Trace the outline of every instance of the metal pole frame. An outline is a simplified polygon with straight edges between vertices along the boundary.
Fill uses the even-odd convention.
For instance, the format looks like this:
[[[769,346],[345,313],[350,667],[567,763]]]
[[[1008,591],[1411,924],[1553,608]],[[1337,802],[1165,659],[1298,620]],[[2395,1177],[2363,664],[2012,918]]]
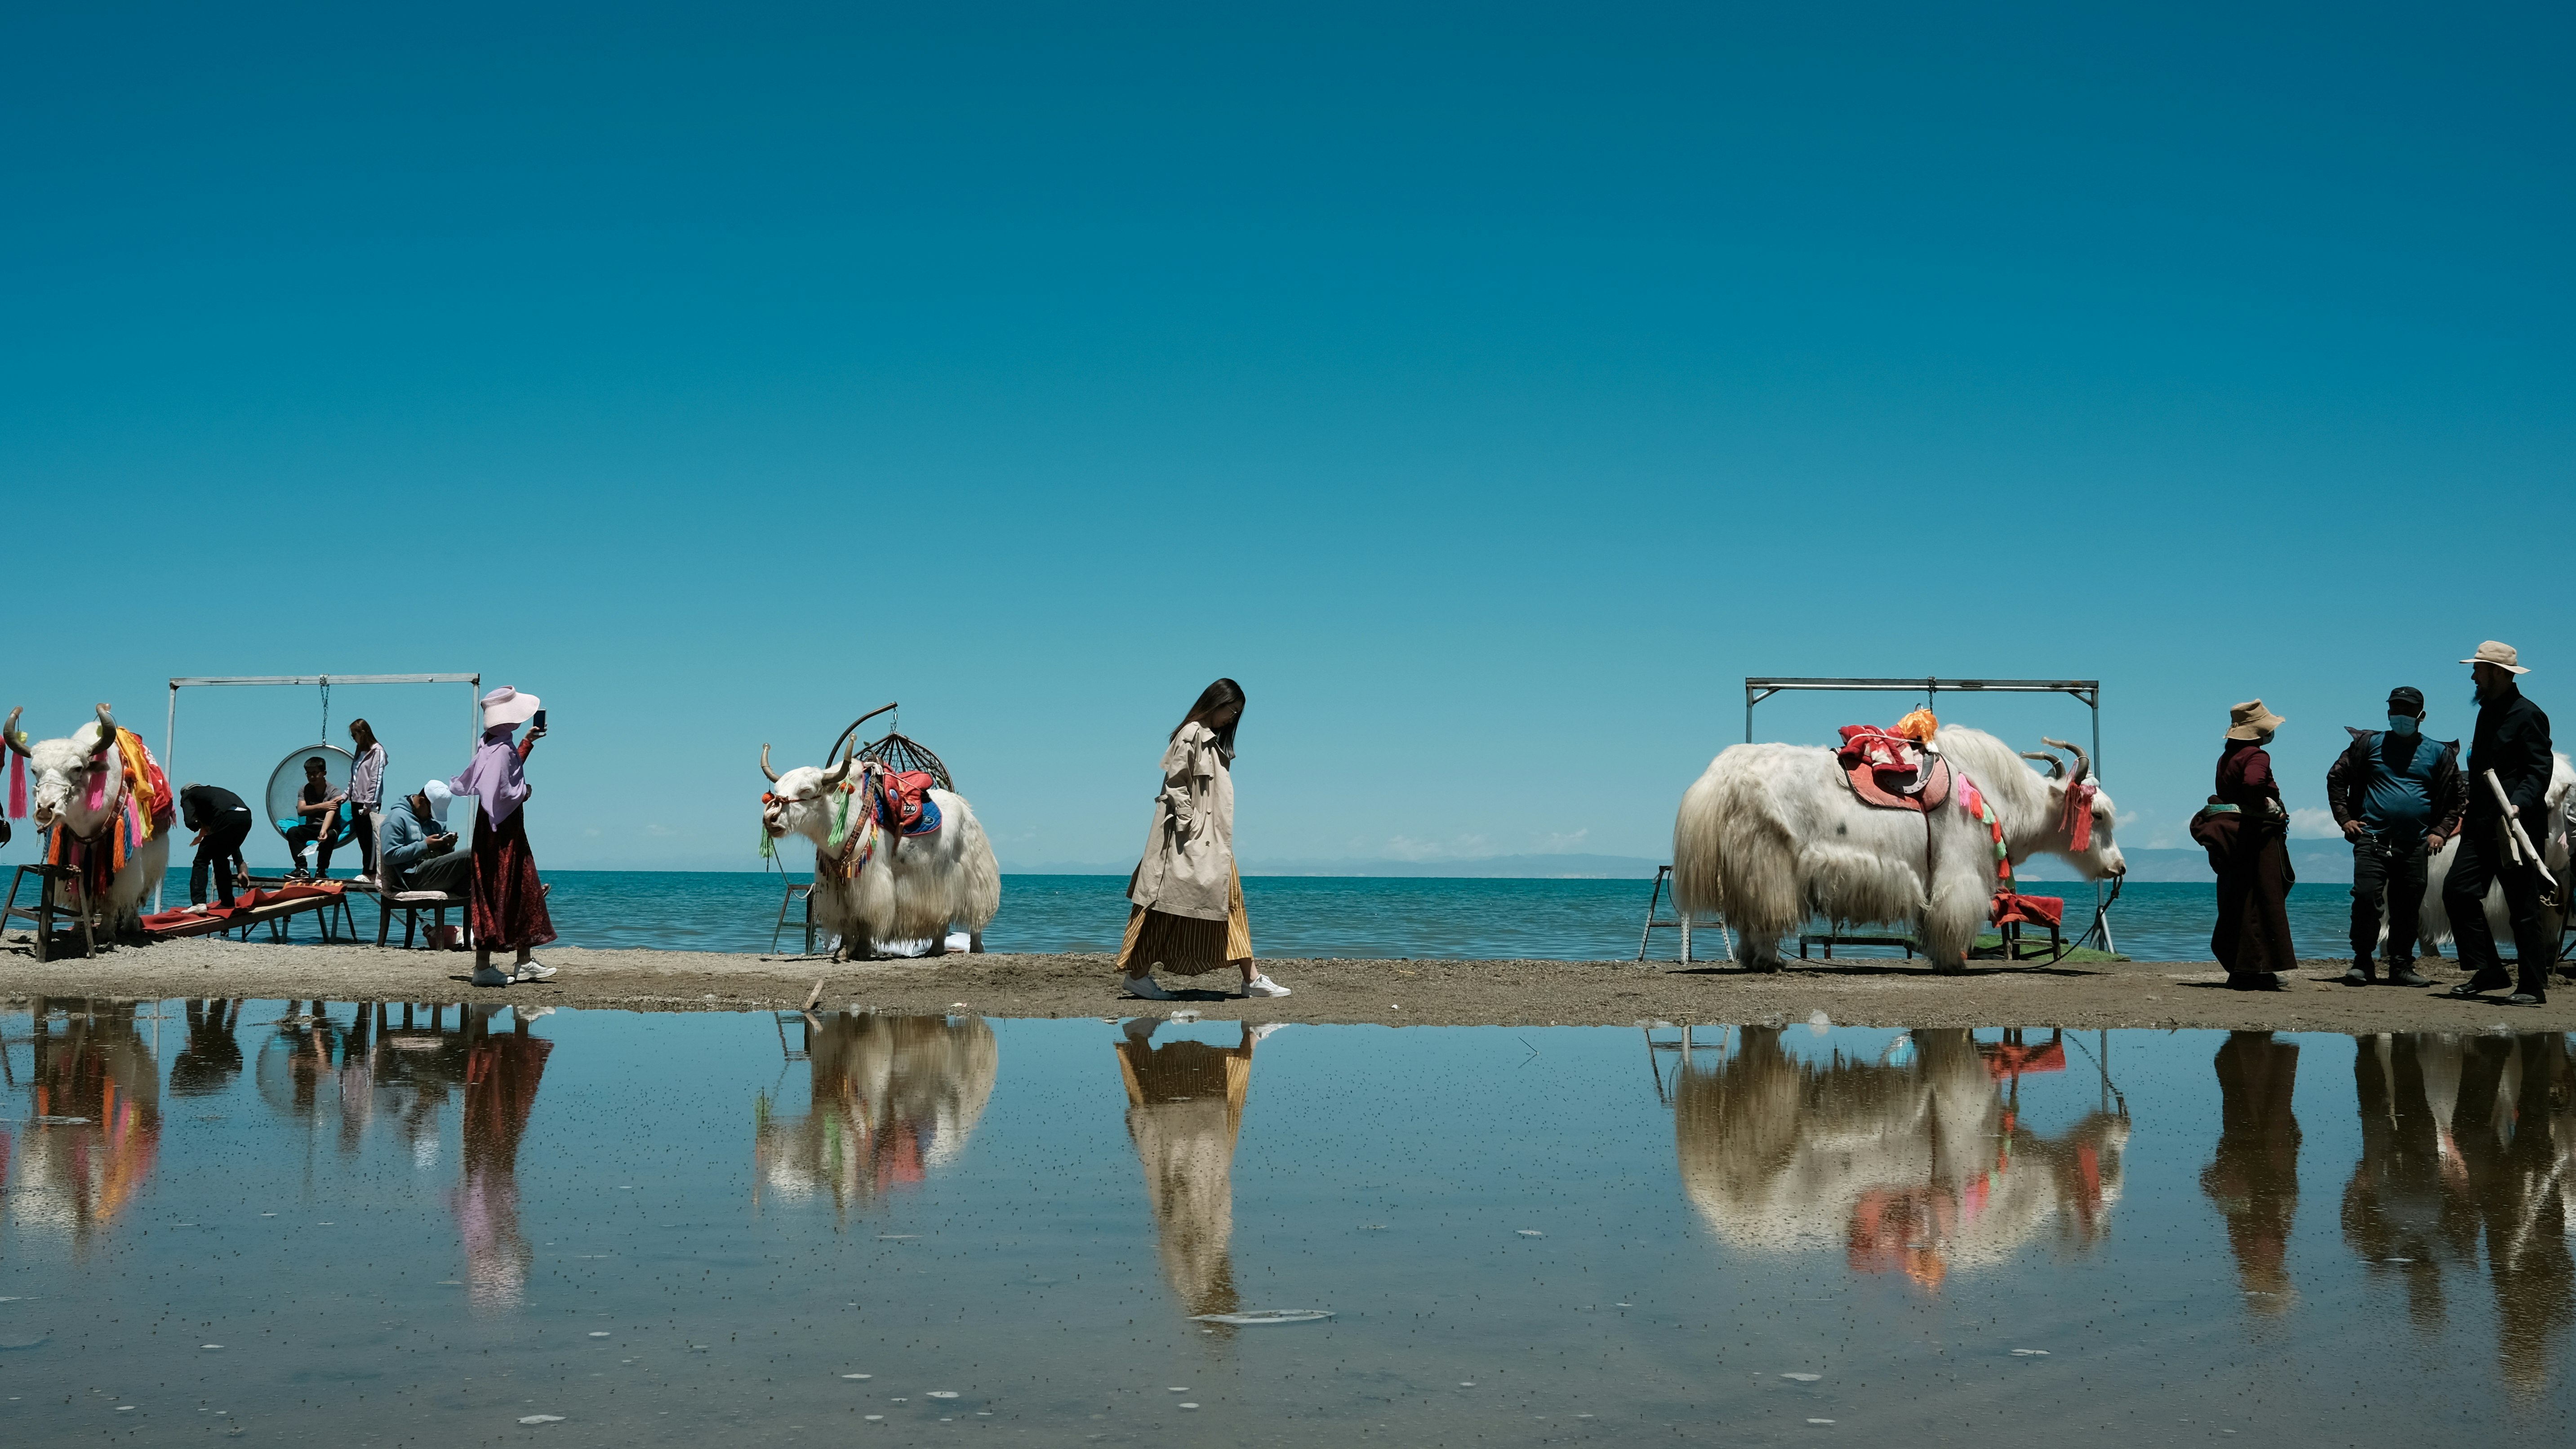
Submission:
[[[2037,693],[2070,695],[2087,706],[2091,714],[2092,757],[2096,779],[2101,775],[2100,680],[2037,679],[1754,677],[1745,677],[1745,743],[1752,743],[1754,706],[1781,692],[1894,692],[1923,695],[1929,708],[1942,688],[1964,693]],[[2102,882],[2095,881],[2096,909],[2091,928],[2073,944],[2098,939],[2104,952],[2115,952],[2107,916],[2107,900]]]
[[[230,686],[326,686],[333,684],[365,684],[466,683],[469,687],[470,746],[480,740],[479,673],[430,673],[426,674],[315,676],[207,676],[173,677],[168,680],[169,699],[165,723],[165,746],[160,758],[163,770],[175,782],[175,714],[179,691],[185,687]],[[162,909],[165,881],[154,882],[154,911]]]

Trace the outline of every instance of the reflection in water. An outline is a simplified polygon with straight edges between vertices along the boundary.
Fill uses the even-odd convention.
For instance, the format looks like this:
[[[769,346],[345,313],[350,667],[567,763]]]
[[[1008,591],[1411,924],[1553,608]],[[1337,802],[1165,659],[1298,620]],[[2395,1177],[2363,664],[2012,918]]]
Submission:
[[[243,1070],[244,1056],[235,1035],[243,1002],[239,1001],[191,1000],[186,1002],[187,1041],[171,1064],[169,1088],[173,1097],[214,1096],[224,1091]]]
[[[529,1034],[527,1017],[514,1012],[514,1028],[507,1034],[492,1033],[489,1019],[501,1007],[471,1004],[464,1008],[467,1044],[461,1182],[452,1200],[466,1252],[469,1298],[481,1310],[514,1307],[521,1301],[533,1254],[519,1228],[516,1157],[553,1042]]]
[[[1713,1230],[1731,1246],[1776,1254],[1843,1248],[1852,1269],[1875,1272],[1899,1269],[1925,1287],[1937,1287],[1953,1268],[2001,1264],[2050,1224],[2077,1249],[2088,1248],[2107,1231],[2106,1210],[2117,1198],[2129,1125],[2124,1112],[2095,1110],[2060,1138],[2042,1138],[2018,1120],[2018,1080],[2025,1073],[2064,1070],[2062,1045],[2024,1048],[2012,1032],[2004,1042],[1980,1043],[1967,1030],[1917,1030],[1877,1062],[1835,1055],[1826,1063],[1802,1062],[1785,1051],[1777,1028],[1745,1027],[1736,1050],[1688,1053],[1672,1087],[1678,1162],[1685,1193]]]
[[[2576,1064],[2561,1033],[2513,1037],[2410,1033],[2359,1038],[2355,1066],[2363,1152],[2346,1190],[2341,1218],[2346,1241],[2374,1275],[2397,1274],[2406,1286],[2411,1317],[2420,1331],[2439,1327],[2445,1315],[2443,1273],[2475,1266],[2482,1231],[2497,1310],[2500,1361],[2507,1382],[2527,1392],[2545,1387],[2576,1288],[2569,1247],[2568,1180],[2576,1165]]]
[[[27,1083],[33,1113],[16,1143],[0,1128],[0,1205],[12,1221],[66,1235],[79,1253],[135,1198],[151,1174],[160,1141],[158,1068],[152,1050],[138,1030],[135,1002],[80,1001],[61,1006],[39,997],[30,1004],[33,1066]]]
[[[809,1111],[796,1117],[777,1114],[765,1093],[755,1101],[755,1198],[764,1187],[793,1199],[828,1193],[840,1221],[855,1202],[872,1202],[894,1188],[918,1183],[961,1153],[993,1090],[999,1056],[995,1035],[982,1018],[834,1013],[807,1021],[804,1043],[811,1062]]]
[[[1262,1033],[1246,1023],[1237,1045],[1229,1049],[1186,1040],[1155,1046],[1150,1039],[1160,1021],[1140,1018],[1126,1022],[1116,1051],[1129,1105],[1125,1119],[1142,1164],[1165,1276],[1189,1315],[1232,1312],[1239,1308],[1229,1251],[1231,1232],[1231,1165],[1247,1094],[1254,1048]]]
[[[2201,1173],[2201,1188],[2223,1214],[2242,1289],[2255,1311],[2279,1315],[2290,1305],[2292,1286],[2284,1261],[2298,1194],[2297,1157],[2301,1136],[2292,1106],[2299,1047],[2274,1040],[2270,1032],[2234,1032],[2219,1049],[2214,1062],[2222,1094],[2221,1136],[2212,1161]]]

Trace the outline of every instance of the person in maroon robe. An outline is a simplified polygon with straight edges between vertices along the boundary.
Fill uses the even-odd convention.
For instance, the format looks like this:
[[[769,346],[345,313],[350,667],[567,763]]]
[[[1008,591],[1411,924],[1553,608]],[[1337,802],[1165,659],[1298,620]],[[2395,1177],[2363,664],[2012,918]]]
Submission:
[[[2231,707],[2231,724],[2216,768],[2215,789],[2208,812],[2232,813],[2236,820],[2231,843],[2216,863],[2218,915],[2211,942],[2214,957],[2228,970],[2231,989],[2280,990],[2277,973],[2290,969],[2296,960],[2285,903],[2294,876],[2286,848],[2287,815],[2265,746],[2285,721],[2255,699]]]

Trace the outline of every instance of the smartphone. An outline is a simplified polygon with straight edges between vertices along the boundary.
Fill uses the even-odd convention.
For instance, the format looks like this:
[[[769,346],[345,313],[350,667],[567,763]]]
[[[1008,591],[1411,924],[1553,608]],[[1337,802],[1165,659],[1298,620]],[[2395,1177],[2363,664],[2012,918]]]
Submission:
[[[535,730],[541,731],[546,729],[547,709],[541,708],[533,714],[532,721]]]

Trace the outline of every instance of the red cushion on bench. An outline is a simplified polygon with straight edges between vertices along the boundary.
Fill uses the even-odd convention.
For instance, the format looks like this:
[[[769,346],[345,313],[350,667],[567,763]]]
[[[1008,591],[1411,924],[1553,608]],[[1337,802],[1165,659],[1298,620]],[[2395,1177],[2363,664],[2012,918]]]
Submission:
[[[1998,925],[2018,922],[2056,927],[2063,923],[2064,898],[1999,893],[1994,902],[1993,922]]]

